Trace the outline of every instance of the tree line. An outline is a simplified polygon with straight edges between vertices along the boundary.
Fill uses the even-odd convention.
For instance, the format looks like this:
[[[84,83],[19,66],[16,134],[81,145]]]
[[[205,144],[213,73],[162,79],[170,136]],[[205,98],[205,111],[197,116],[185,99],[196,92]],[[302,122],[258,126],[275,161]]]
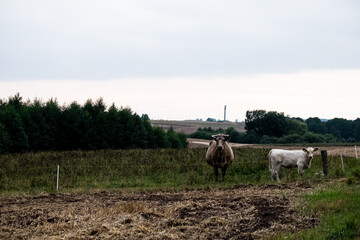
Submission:
[[[85,150],[108,149],[151,148],[183,148],[187,147],[186,135],[182,133],[176,133],[171,127],[166,133],[161,127],[152,127],[148,115],[139,116],[129,108],[117,108],[113,103],[108,109],[101,98],[94,102],[90,99],[83,105],[73,102],[67,106],[60,106],[56,100],[51,99],[46,102],[36,99],[32,101],[28,100],[24,102],[18,93],[14,97],[10,97],[6,100],[0,100],[0,153],[13,153],[30,151],[63,150],[75,150],[80,149]]]
[[[281,113],[274,111],[254,110],[246,112],[245,128],[246,132],[244,133],[238,132],[233,128],[214,130],[210,128],[200,128],[194,133],[189,135],[189,137],[207,139],[211,139],[211,135],[219,133],[224,133],[229,134],[232,142],[245,143],[250,143],[271,144],[278,143],[282,144],[287,143],[325,143],[348,142],[360,142],[360,117],[354,121],[340,118],[337,118],[326,121],[321,121],[319,118],[315,117],[304,120],[300,118],[290,118]]]

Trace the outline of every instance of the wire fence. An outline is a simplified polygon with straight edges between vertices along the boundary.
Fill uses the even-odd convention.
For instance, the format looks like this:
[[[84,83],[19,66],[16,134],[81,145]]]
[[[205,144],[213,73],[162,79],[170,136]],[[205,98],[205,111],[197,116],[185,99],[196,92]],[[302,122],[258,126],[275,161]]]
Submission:
[[[0,181],[0,190],[38,188],[57,189],[84,186],[109,186],[122,187],[139,185],[146,186],[147,182],[161,183],[174,181],[177,185],[188,184],[206,183],[213,179],[213,169],[206,163],[203,150],[161,151],[133,150],[129,151],[125,150],[118,152],[114,151],[82,152],[81,151],[60,153],[56,152],[23,154],[1,156]],[[269,149],[234,149],[235,158],[228,170],[230,181],[256,181],[269,178],[269,164],[268,155]],[[360,171],[360,160],[355,157],[348,156],[345,150],[338,155],[328,155],[329,177],[345,177],[353,171]],[[312,167],[305,171],[305,177],[312,178],[322,171],[321,156],[317,154],[312,161]]]

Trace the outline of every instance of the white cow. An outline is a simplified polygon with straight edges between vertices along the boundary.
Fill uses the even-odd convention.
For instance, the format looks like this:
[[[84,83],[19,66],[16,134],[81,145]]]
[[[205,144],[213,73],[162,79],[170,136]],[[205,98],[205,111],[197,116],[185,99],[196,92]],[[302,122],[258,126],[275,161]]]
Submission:
[[[298,171],[299,175],[303,175],[305,169],[310,168],[314,152],[318,150],[318,148],[307,147],[300,150],[290,150],[276,149],[272,149],[269,153],[269,169],[272,175],[273,180],[276,175],[276,179],[278,182],[280,181],[279,176],[279,171],[281,166],[288,168],[298,167]]]

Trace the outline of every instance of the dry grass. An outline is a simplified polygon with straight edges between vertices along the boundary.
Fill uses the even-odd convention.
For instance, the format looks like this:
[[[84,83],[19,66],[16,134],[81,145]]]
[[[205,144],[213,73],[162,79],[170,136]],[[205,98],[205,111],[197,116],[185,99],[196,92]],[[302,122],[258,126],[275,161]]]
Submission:
[[[244,185],[224,190],[218,189],[192,190],[173,192],[166,191],[146,192],[98,192],[90,194],[54,194],[38,196],[5,197],[0,199],[1,212],[0,223],[0,238],[6,239],[115,239],[246,239],[261,238],[277,231],[294,231],[303,228],[313,227],[316,221],[313,217],[305,217],[297,212],[296,206],[300,194],[313,191],[315,187],[308,184],[294,183],[290,185],[264,185],[260,186]]]
[[[340,156],[341,153],[343,155],[341,156],[356,157],[355,146],[320,146],[318,152],[316,152],[316,155],[320,155],[320,151],[322,150],[326,150],[328,155],[331,156]],[[236,148],[240,148],[244,147],[249,148],[260,148],[271,149],[275,148],[288,149],[299,149],[303,147],[311,146],[311,144],[309,144],[302,146],[286,146],[280,145],[282,146],[272,145],[250,144],[249,144],[230,143],[232,147]],[[209,140],[188,138],[189,146],[191,148],[196,148],[207,147],[210,141]],[[359,159],[360,157],[360,146],[357,146],[356,150],[358,154]],[[314,144],[313,147],[317,147]]]
[[[182,121],[177,121],[157,120],[151,120],[151,124],[154,126],[162,127],[164,130],[168,130],[171,126],[177,132],[183,132],[186,134],[190,134],[196,132],[198,128],[206,128],[210,127],[214,130],[221,128],[225,130],[230,127],[233,127],[236,131],[241,132],[245,132],[245,123],[243,122],[238,123],[232,122],[218,122],[196,121],[192,120]]]

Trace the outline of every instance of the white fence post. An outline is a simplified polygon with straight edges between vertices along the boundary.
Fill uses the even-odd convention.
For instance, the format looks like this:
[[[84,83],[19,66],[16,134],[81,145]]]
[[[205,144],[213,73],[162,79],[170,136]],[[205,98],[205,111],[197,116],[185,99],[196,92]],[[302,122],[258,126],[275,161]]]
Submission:
[[[56,191],[58,191],[59,183],[59,165],[57,165],[57,178],[56,187]]]
[[[358,159],[358,157],[357,148],[355,144],[355,151],[356,159]]]
[[[341,161],[343,173],[345,173],[343,159],[342,155],[340,152]]]

